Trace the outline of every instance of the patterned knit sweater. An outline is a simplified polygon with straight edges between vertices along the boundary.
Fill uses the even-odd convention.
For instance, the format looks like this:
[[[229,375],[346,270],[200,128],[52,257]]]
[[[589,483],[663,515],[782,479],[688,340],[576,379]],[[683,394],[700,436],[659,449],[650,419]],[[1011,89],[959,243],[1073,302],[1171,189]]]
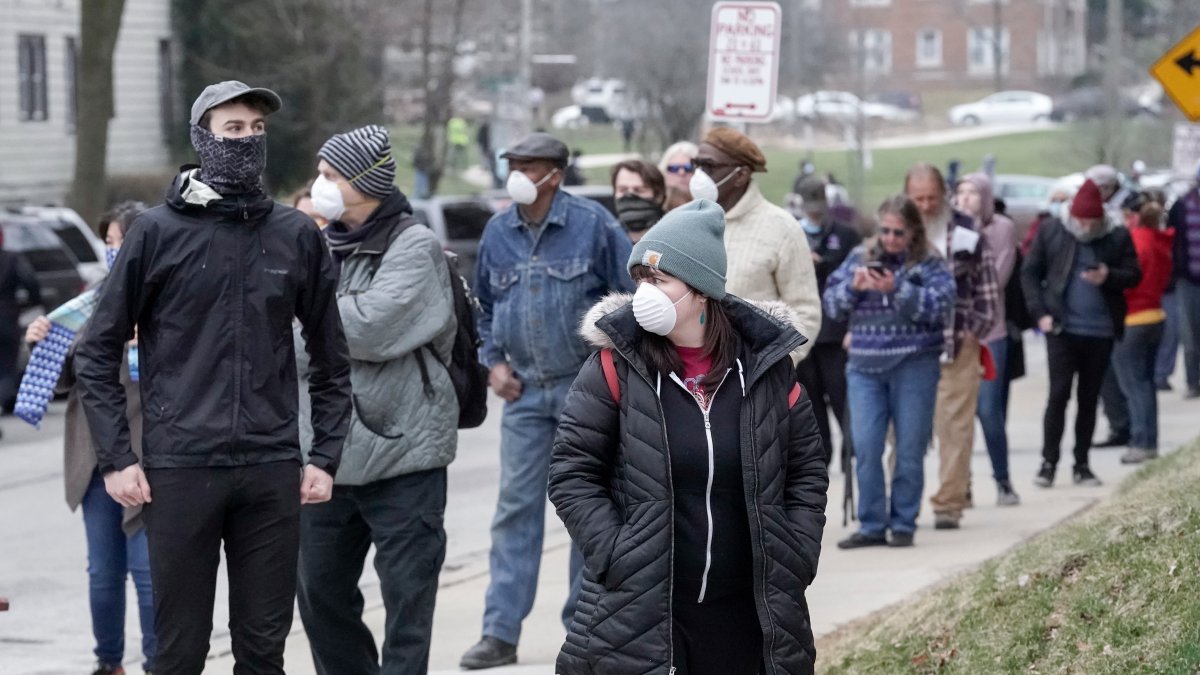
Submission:
[[[813,262],[807,239],[800,225],[790,213],[766,200],[756,184],[752,181],[745,194],[726,214],[725,245],[727,256],[727,291],[736,296],[753,301],[783,301],[796,316],[796,326],[809,341],[792,354],[794,362],[803,358],[811,348],[820,330],[822,318],[821,301]]]
[[[860,372],[879,373],[892,369],[909,356],[921,353],[941,353],[944,346],[943,331],[956,298],[955,282],[944,259],[934,251],[923,261],[910,267],[904,267],[903,257],[886,256],[881,260],[896,276],[896,290],[886,295],[876,291],[858,291],[851,288],[855,269],[864,264],[865,246],[859,246],[829,278],[824,297],[825,310],[833,318],[848,317],[851,337],[848,367]]]

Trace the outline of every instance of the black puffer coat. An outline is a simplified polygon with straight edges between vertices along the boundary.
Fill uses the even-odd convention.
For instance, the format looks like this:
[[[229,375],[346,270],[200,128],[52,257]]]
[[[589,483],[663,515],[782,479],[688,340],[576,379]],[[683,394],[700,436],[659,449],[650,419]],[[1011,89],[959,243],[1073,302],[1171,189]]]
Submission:
[[[566,675],[585,673],[669,673],[672,667],[673,531],[674,523],[673,492],[662,407],[655,391],[656,376],[636,351],[642,332],[633,317],[629,296],[609,296],[585,316],[582,333],[595,347],[614,347],[621,392],[619,407],[612,398],[597,353],[585,363],[568,397],[555,442],[549,480],[549,496],[586,560],[582,592],[571,627],[557,663],[557,672]],[[813,672],[815,652],[805,593],[816,572],[823,528],[828,480],[815,419],[807,394],[788,407],[796,377],[788,354],[804,342],[782,303],[754,306],[729,295],[723,304],[741,338],[746,390],[741,412],[741,453],[747,512],[750,519],[755,601],[763,636],[764,674],[777,675]]]

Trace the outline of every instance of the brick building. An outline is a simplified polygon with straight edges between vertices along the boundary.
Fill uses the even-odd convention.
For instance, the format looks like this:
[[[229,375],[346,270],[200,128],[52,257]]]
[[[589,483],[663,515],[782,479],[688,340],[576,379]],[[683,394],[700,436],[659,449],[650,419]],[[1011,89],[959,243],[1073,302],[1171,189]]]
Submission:
[[[860,62],[868,86],[913,89],[987,87],[993,85],[997,39],[999,43],[1001,71],[1005,88],[1047,88],[1084,72],[1086,64],[1085,24],[1087,0],[817,0],[809,0],[808,6],[815,6],[844,32],[849,75]]]

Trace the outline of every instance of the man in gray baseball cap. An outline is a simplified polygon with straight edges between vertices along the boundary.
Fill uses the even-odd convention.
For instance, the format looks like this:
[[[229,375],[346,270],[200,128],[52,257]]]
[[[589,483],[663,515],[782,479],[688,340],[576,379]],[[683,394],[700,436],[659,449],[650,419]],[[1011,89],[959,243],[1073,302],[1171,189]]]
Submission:
[[[283,674],[283,648],[292,624],[297,575],[301,505],[329,501],[351,413],[348,351],[336,303],[336,276],[324,238],[308,216],[273,201],[260,184],[266,160],[266,116],[282,107],[275,92],[226,81],[206,88],[192,107],[190,133],[201,166],[184,166],[167,192],[166,203],[143,212],[130,227],[76,354],[76,372],[107,493],[123,507],[142,506],[149,549],[158,642],[156,673],[200,673],[209,648],[220,551],[223,543],[231,593],[229,625],[236,672]],[[137,325],[144,382],[143,454],[140,459],[131,451],[124,385],[120,376],[123,355]],[[299,319],[308,356],[313,441],[304,454],[299,440],[299,394],[292,324]]]

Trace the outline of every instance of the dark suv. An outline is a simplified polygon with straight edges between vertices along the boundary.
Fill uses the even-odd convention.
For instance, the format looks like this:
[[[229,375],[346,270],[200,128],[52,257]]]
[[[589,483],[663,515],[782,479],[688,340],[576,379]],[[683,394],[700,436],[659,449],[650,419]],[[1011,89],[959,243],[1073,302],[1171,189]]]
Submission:
[[[78,262],[55,233],[51,224],[37,217],[0,211],[0,225],[3,231],[3,249],[20,255],[29,263],[36,275],[41,291],[44,311],[48,312],[79,294],[86,286],[77,268]],[[19,291],[18,298],[22,311],[30,308],[24,291]]]

